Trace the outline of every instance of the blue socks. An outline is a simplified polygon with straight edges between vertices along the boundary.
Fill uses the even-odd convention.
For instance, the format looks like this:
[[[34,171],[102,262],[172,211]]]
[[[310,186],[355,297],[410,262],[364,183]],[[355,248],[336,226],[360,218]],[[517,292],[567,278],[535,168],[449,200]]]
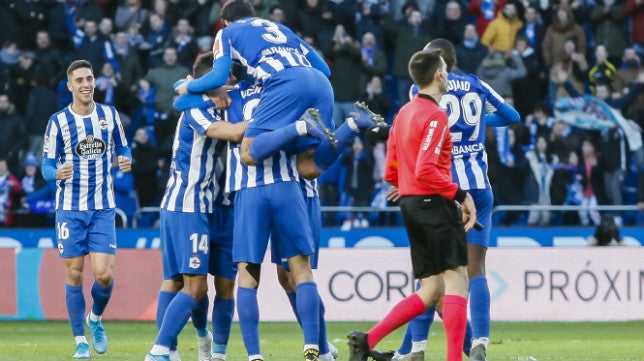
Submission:
[[[85,336],[84,318],[85,306],[85,301],[82,289],[82,285],[78,286],[72,286],[66,282],[65,287],[66,304],[72,331],[74,336]]]
[[[319,332],[319,348],[320,356],[329,352],[328,346],[327,339],[326,325],[324,319],[325,307],[320,297],[320,304],[319,323],[320,327]],[[301,320],[297,312],[296,299],[296,293],[287,293],[288,298],[298,323],[302,326]]]
[[[170,347],[176,339],[178,335],[187,322],[192,313],[192,310],[197,304],[196,300],[184,292],[180,291],[176,295],[167,308],[160,331],[155,344],[158,345]]]
[[[486,277],[482,276],[476,276],[469,281],[470,300],[470,310],[472,321],[472,338],[489,337],[490,333],[490,294]]]
[[[314,163],[318,169],[322,172],[326,171],[344,151],[348,145],[352,144],[353,140],[358,134],[351,129],[346,121],[341,125],[340,125],[334,133],[334,137],[336,141],[336,148],[331,147],[330,142],[322,142],[317,148],[313,156]]]
[[[428,309],[423,313],[411,320],[408,328],[411,334],[411,342],[427,340],[429,334],[429,330],[433,322],[436,309],[436,305]]]
[[[296,286],[296,307],[301,321],[305,345],[318,345],[320,338],[320,297],[315,282],[302,282]]]
[[[192,322],[196,330],[197,337],[203,337],[208,334],[207,325],[207,316],[209,304],[209,299],[207,293],[197,304],[195,308],[192,311]]]
[[[259,312],[257,300],[257,290],[243,287],[238,287],[237,296],[238,307],[237,308],[241,333],[248,355],[261,355],[259,341]]]
[[[94,282],[91,290],[91,294],[93,299],[92,312],[95,315],[99,316],[103,314],[104,310],[108,303],[110,299],[114,283],[113,279],[111,283],[108,287],[104,287],[94,280]]]
[[[299,136],[295,122],[273,131],[265,132],[255,137],[249,148],[249,152],[253,160],[257,163],[261,163],[261,162],[280,150],[285,144],[290,143]]]
[[[165,314],[169,304],[173,300],[177,293],[165,291],[159,291],[157,304],[156,317],[156,324],[158,329],[160,330],[162,325]],[[170,346],[170,350],[176,350],[178,341],[176,337]]]
[[[225,299],[216,297],[212,314],[213,330],[213,352],[216,353],[225,354],[231,331],[234,309],[234,299]]]

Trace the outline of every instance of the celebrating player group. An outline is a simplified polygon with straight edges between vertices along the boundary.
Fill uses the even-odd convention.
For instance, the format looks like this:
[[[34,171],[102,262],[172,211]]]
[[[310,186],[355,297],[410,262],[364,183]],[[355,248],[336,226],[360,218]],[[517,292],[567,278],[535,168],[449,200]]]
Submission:
[[[325,172],[367,128],[387,140],[386,180],[393,185],[387,197],[400,201],[404,223],[410,240],[411,262],[419,286],[417,292],[398,303],[387,316],[367,332],[354,331],[349,334],[349,361],[423,360],[428,330],[436,311],[444,318],[448,340],[448,361],[462,360],[464,353],[475,361],[485,360],[489,338],[489,292],[485,275],[485,256],[489,234],[492,195],[487,175],[484,126],[504,126],[518,121],[518,113],[476,76],[457,73],[453,44],[437,38],[410,59],[409,72],[415,82],[410,103],[402,107],[391,128],[359,103],[336,130],[332,118],[334,96],[329,79],[330,70],[321,55],[284,25],[256,17],[251,3],[245,0],[226,1],[220,15],[225,27],[217,33],[212,51],[197,57],[191,75],[176,82],[175,108],[181,112],[174,137],[170,174],[161,204],[160,223],[163,271],[156,316],[158,336],[144,359],[148,361],[180,360],[176,339],[190,318],[194,327],[200,361],[225,360],[235,306],[249,361],[264,360],[260,346],[258,292],[261,266],[271,239],[271,259],[302,330],[304,361],[334,361],[339,351],[327,341],[324,307],[311,271],[317,268],[321,219],[316,178]],[[51,116],[44,142],[43,176],[57,182],[56,228],[59,253],[67,269],[66,300],[70,323],[76,342],[74,359],[88,359],[91,353],[84,326],[89,326],[94,352],[106,353],[109,341],[101,319],[114,285],[112,274],[115,261],[114,199],[110,169],[114,161],[123,172],[130,172],[131,156],[117,110],[93,101],[95,81],[90,63],[81,59],[72,63],[67,71],[68,87],[74,97],[71,105]],[[410,320],[407,334],[399,351],[385,353],[373,349],[382,338]],[[92,311],[86,316],[82,286],[84,258],[88,253],[94,276]],[[208,273],[214,276],[214,294],[211,331],[208,325]],[[471,330],[465,317],[469,295],[472,318]],[[484,230],[470,231],[478,219]]]

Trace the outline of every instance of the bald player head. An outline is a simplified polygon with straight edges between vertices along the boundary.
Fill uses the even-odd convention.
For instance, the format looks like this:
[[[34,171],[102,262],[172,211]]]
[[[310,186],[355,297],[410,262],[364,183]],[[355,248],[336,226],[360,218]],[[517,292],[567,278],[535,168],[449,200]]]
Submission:
[[[426,44],[423,50],[425,51],[437,49],[441,50],[441,56],[445,62],[447,66],[447,71],[451,72],[456,63],[456,58],[455,49],[452,43],[448,40],[439,38],[432,41]]]

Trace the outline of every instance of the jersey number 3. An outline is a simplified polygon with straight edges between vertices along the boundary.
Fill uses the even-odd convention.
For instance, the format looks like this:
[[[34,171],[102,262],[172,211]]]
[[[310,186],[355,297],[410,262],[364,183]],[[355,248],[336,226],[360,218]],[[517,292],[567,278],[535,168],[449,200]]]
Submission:
[[[254,26],[263,27],[267,33],[263,34],[262,37],[266,41],[277,44],[282,44],[287,42],[287,38],[285,34],[279,29],[277,25],[267,20],[263,19],[255,19],[250,23]]]

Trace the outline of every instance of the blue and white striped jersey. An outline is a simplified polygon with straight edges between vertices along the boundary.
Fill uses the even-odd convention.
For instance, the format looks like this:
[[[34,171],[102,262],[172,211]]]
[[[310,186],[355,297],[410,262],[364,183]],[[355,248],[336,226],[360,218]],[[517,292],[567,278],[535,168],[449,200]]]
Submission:
[[[486,112],[493,112],[506,101],[487,84],[473,75],[448,73],[448,88],[445,94],[440,98],[440,106],[447,114],[453,143],[452,156],[452,177],[463,190],[476,189],[484,189],[491,188],[487,173],[487,153],[485,147],[485,129],[486,125],[485,116]],[[410,90],[410,97],[418,94],[418,87],[414,84]]]
[[[44,139],[43,158],[52,159],[59,163],[73,162],[73,174],[71,179],[57,181],[56,209],[78,211],[107,209],[116,207],[113,189],[113,181],[110,171],[115,148],[126,147],[127,142],[118,112],[113,107],[95,103],[95,107],[91,114],[84,116],[74,113],[70,105],[50,117]]]
[[[214,200],[216,192],[214,178],[217,166],[221,167],[224,165],[218,162],[219,156],[225,146],[225,141],[210,138],[205,135],[209,126],[220,119],[213,109],[199,109],[195,108],[183,112],[177,124],[173,145],[172,162],[170,168],[170,174],[160,208],[170,211],[175,211],[189,213],[212,213]]]
[[[307,198],[318,197],[319,195],[317,187],[317,179],[312,180],[308,180],[303,177],[300,176],[298,180],[300,183],[303,193],[303,195]]]
[[[214,60],[224,56],[228,56],[244,65],[247,69],[248,74],[257,80],[264,81],[272,75],[286,68],[297,67],[312,67],[306,56],[310,51],[314,51],[311,46],[302,40],[286,26],[261,18],[252,17],[237,20],[217,33],[213,47]]]
[[[246,188],[258,187],[269,184],[292,181],[298,181],[299,175],[297,171],[296,160],[296,156],[287,154],[281,151],[264,160],[261,164],[254,166],[247,166],[241,163],[240,150],[240,144],[230,142],[229,153],[228,151],[226,193],[230,193]],[[257,85],[252,85],[247,82],[240,82],[238,90],[228,92],[232,99],[232,105],[225,111],[227,112],[226,119],[233,123],[237,123],[246,119],[250,119],[253,111],[259,102],[261,87]]]

